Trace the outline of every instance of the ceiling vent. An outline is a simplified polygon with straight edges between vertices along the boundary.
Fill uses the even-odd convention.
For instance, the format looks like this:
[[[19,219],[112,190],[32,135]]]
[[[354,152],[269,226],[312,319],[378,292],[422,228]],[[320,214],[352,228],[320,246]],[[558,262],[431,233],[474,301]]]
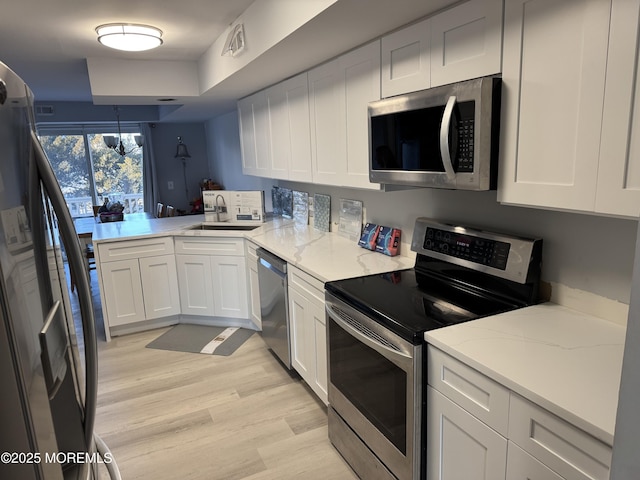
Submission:
[[[36,115],[41,116],[53,116],[54,114],[54,107],[51,105],[40,105],[35,107],[35,111]]]
[[[241,22],[231,29],[228,35],[223,48],[221,56],[230,56],[234,57],[243,51],[245,47],[245,41],[243,24]]]

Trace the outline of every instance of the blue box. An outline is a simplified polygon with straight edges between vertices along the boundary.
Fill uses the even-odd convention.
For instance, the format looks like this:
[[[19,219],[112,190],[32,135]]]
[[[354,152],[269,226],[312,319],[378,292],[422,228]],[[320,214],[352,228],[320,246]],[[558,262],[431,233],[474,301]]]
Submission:
[[[364,248],[371,250],[376,250],[376,242],[378,237],[378,233],[380,228],[379,226],[375,224],[367,223],[364,228],[360,240],[358,241],[358,245]]]

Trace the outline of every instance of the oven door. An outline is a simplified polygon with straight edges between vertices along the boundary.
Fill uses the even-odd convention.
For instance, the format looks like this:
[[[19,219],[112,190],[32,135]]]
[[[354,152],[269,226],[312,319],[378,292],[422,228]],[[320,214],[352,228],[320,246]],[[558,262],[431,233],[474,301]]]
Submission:
[[[422,421],[422,346],[405,341],[382,326],[327,292],[326,302],[328,337],[328,365],[329,377],[328,394],[330,406],[351,429],[333,429],[329,423],[329,435],[336,447],[358,473],[359,458],[349,458],[353,450],[342,451],[340,446],[360,440],[395,477],[401,480],[420,478]],[[357,438],[349,440],[331,438],[337,435],[349,434],[354,431]]]

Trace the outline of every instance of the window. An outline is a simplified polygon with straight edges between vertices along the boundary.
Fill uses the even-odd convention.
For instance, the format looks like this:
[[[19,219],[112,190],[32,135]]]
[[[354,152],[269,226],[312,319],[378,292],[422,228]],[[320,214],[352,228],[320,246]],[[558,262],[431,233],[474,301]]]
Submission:
[[[125,208],[125,213],[144,212],[143,177],[143,147],[138,147],[134,140],[134,135],[141,135],[137,126],[122,132],[122,141],[125,147],[126,154],[121,156],[106,146],[103,139],[103,135],[118,135],[109,131],[105,128],[89,130],[83,127],[47,128],[40,128],[40,140],[53,168],[72,216],[77,217],[93,215],[92,205],[102,205],[107,197],[110,202],[119,201]]]

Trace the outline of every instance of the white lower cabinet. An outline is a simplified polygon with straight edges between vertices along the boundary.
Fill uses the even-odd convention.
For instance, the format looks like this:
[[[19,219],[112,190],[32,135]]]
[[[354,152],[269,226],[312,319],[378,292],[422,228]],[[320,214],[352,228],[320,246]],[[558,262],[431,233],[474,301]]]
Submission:
[[[183,314],[207,316],[214,316],[213,279],[211,272],[210,257],[206,255],[187,255],[177,254],[176,259],[180,297],[181,311]]]
[[[103,295],[102,302],[106,328],[126,325],[148,320],[176,315],[180,314],[180,306],[173,243],[170,237],[136,240],[106,243],[98,246],[99,269]]]
[[[215,316],[244,319],[248,318],[248,295],[245,257],[225,256],[213,256],[211,259],[211,270],[213,281],[214,311]]]
[[[258,275],[258,259],[256,253],[257,246],[253,243],[249,241],[246,241],[246,254],[247,272],[249,287],[249,295],[250,299],[249,304],[249,310],[250,319],[257,329],[262,331],[261,322],[260,297]]]
[[[176,237],[175,242],[177,273],[182,313],[187,315],[210,316],[243,319],[249,318],[248,299],[247,270],[244,255],[244,240],[240,238],[230,238]]]
[[[608,480],[611,460],[611,447],[568,422],[515,393],[499,383],[429,344],[428,354],[427,421],[427,480],[471,480],[476,479],[505,480]]]
[[[510,404],[509,422],[509,439],[564,478],[568,480],[608,480],[612,453],[611,447],[589,435],[582,430],[533,403],[512,392]]]
[[[140,269],[140,274],[142,286],[146,320],[165,317],[180,314],[180,308],[176,266],[174,254],[154,257],[147,257],[139,259]]]
[[[504,479],[507,453],[507,440],[502,436],[462,408],[431,387],[427,387],[427,416],[428,420],[427,445],[427,472],[429,480],[491,480]]]
[[[506,480],[563,480],[563,478],[536,459],[517,446],[512,441],[508,441],[507,465]]]
[[[106,307],[109,326],[117,326],[179,314],[180,308],[177,284],[175,261],[173,255],[158,256],[139,259],[122,260],[103,264],[101,272],[104,296],[103,303]]]
[[[291,334],[291,348],[292,364],[294,368],[322,401],[328,404],[327,387],[326,330],[324,300],[324,285],[316,279],[289,264],[288,269],[289,288],[288,293]]]

